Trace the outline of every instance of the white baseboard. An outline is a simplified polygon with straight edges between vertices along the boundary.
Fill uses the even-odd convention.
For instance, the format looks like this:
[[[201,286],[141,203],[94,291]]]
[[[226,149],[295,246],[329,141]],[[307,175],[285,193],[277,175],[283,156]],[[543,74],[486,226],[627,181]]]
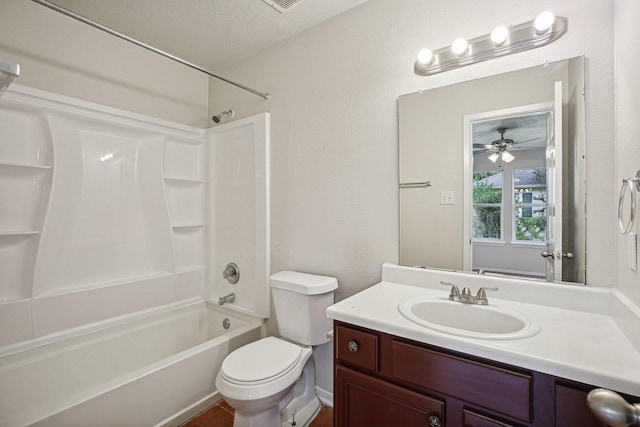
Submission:
[[[318,397],[322,404],[329,407],[333,407],[333,393],[316,386],[316,393]]]

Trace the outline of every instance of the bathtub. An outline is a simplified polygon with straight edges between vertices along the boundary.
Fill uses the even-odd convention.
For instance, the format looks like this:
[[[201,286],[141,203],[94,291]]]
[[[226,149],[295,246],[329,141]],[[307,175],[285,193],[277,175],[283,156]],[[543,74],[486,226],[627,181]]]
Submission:
[[[215,387],[215,378],[225,356],[236,348],[261,337],[263,332],[262,321],[204,301],[193,301],[122,318],[0,350],[0,426],[132,426],[173,426],[179,424],[221,399]]]

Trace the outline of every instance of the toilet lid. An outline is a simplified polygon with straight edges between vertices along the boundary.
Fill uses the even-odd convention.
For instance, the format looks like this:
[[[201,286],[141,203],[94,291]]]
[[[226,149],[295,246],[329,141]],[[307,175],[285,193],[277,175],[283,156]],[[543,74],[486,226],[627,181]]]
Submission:
[[[275,337],[267,337],[246,345],[235,350],[224,359],[221,369],[221,374],[226,380],[236,383],[253,383],[262,382],[282,375],[292,369],[300,358],[303,348]]]

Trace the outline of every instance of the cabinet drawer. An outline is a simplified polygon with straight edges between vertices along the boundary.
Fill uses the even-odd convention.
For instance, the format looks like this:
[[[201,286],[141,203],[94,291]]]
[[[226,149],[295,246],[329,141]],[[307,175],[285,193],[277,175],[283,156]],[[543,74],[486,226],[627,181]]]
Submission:
[[[336,327],[336,356],[339,361],[361,368],[373,371],[378,371],[378,335],[340,325]]]
[[[391,345],[392,349],[392,376],[407,383],[448,395],[528,422],[532,420],[532,376],[477,362],[464,359],[451,355],[394,340]]]

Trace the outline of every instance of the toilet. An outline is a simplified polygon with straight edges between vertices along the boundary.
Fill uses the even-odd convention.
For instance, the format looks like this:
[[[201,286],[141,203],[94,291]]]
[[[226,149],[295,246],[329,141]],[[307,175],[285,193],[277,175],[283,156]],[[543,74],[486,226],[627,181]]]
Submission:
[[[312,347],[328,342],[327,334],[332,328],[331,320],[326,317],[326,308],[334,303],[334,291],[338,286],[336,278],[283,270],[270,276],[270,285],[280,338],[270,336],[238,348],[225,358],[216,379],[216,387],[227,403],[235,409],[234,427],[262,427],[307,426],[320,409],[320,403],[315,391],[315,368]]]

